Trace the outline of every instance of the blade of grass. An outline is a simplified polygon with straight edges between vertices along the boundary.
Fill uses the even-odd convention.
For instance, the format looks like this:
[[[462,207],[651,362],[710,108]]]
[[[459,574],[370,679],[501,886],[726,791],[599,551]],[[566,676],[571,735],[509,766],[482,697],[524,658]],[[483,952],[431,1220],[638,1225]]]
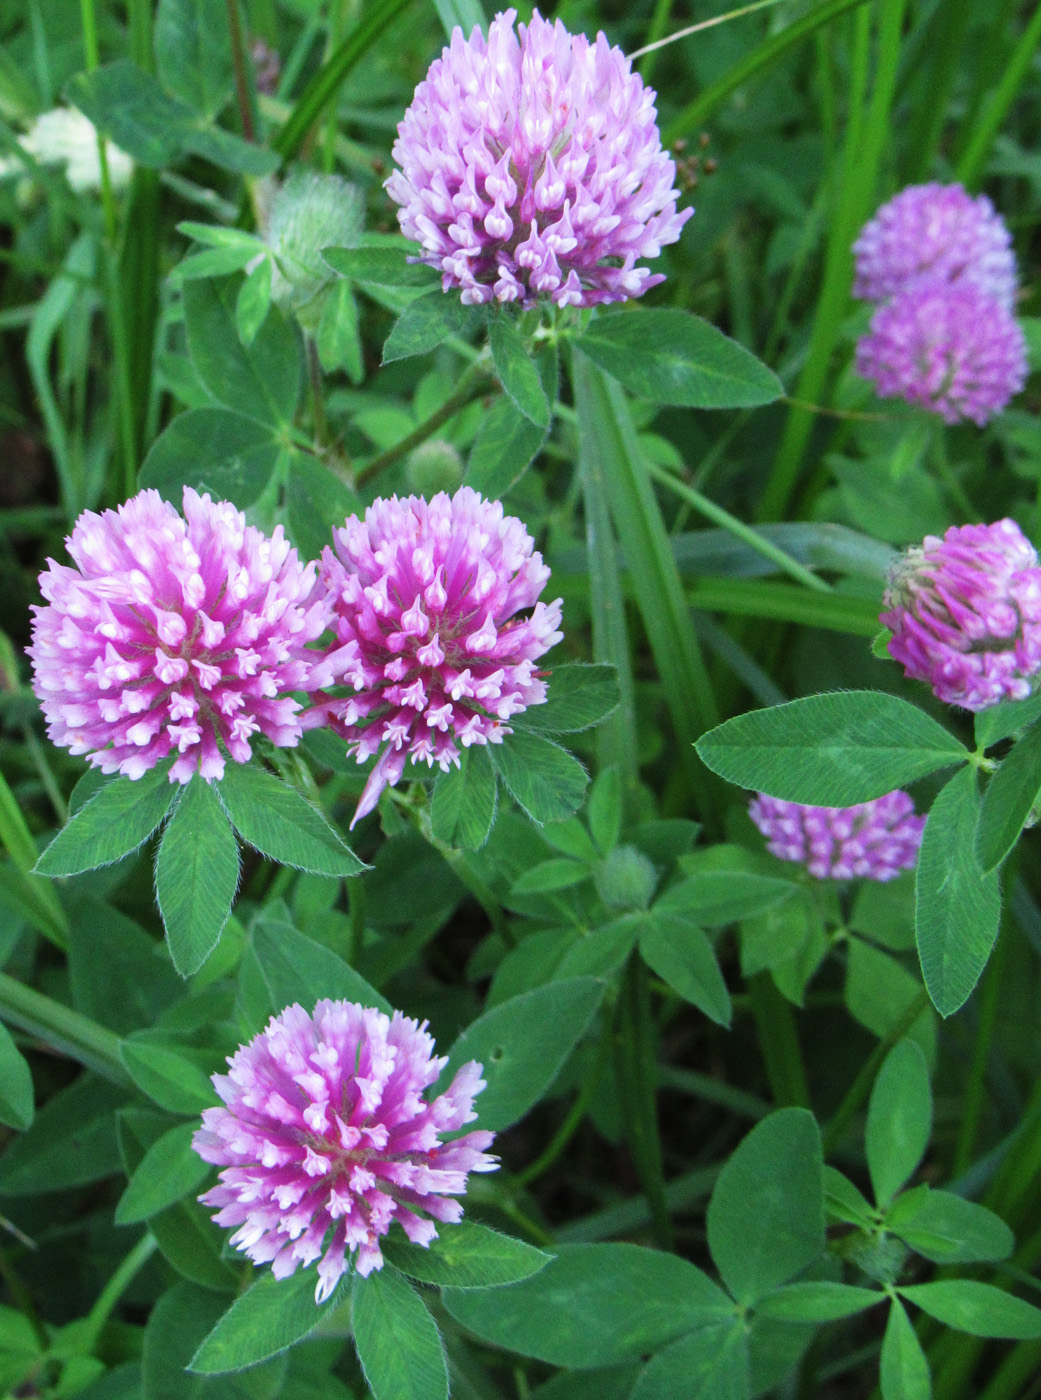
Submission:
[[[824,595],[785,583],[734,578],[703,578],[686,585],[687,597],[692,607],[706,611],[792,623],[863,637],[874,637],[880,629],[878,618],[879,604],[869,599],[835,593]]]
[[[975,188],[979,182],[993,142],[1033,62],[1041,37],[1041,3],[1039,3],[1007,62],[999,82],[983,105],[966,124],[966,129],[973,134],[958,163],[956,173],[959,180],[969,188]]]

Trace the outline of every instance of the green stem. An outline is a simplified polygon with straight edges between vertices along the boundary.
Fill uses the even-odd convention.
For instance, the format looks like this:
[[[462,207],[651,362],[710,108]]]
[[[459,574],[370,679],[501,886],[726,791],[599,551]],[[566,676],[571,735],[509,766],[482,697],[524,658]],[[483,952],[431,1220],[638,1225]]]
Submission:
[[[1006,65],[1000,81],[971,126],[972,137],[958,163],[956,173],[959,180],[968,187],[975,188],[979,182],[993,142],[1032,63],[1041,38],[1041,5],[1039,3]]]
[[[472,402],[482,397],[498,385],[482,362],[473,365],[465,372],[455,390],[432,415],[402,440],[373,459],[358,471],[356,480],[359,486],[373,479],[429,438],[442,426]]]
[[[20,983],[6,974],[0,972],[0,1017],[116,1083],[130,1085],[130,1080],[121,1061],[119,1051],[120,1040],[116,1034],[72,1009]]]
[[[647,469],[652,478],[665,485],[706,517],[748,545],[798,582],[816,591],[827,593],[833,591],[830,585],[751,527],[745,524],[667,470],[649,463]]]
[[[5,778],[0,773],[0,845],[5,848],[18,875],[11,878],[15,894],[33,915],[34,927],[63,951],[68,948],[69,922],[52,884],[46,878],[32,873],[38,857],[36,846],[19,805]]]
[[[610,1049],[610,1034],[605,1034],[594,1060],[593,1065],[579,1093],[556,1133],[538,1158],[514,1178],[514,1185],[518,1188],[526,1187],[541,1176],[557,1161],[568,1145],[581,1124],[601,1078]]]
[[[809,1095],[799,1040],[790,1005],[777,988],[768,972],[761,972],[748,979],[751,1006],[767,1076],[775,1103],[780,1107],[809,1107]]]
[[[236,99],[243,136],[249,142],[255,142],[257,131],[250,84],[248,76],[248,58],[246,53],[238,5],[238,0],[226,0],[226,5],[235,84]]]
[[[407,9],[413,0],[384,0],[381,4],[368,7],[369,13],[350,33],[306,86],[287,121],[272,144],[286,164],[298,153],[309,132],[329,102],[334,99],[342,83],[386,29]]]
[[[822,1137],[823,1149],[826,1157],[838,1145],[857,1112],[868,1097],[878,1071],[889,1052],[911,1029],[921,1014],[930,1004],[927,992],[923,987],[903,1015],[871,1053],[832,1118],[825,1128]]]
[[[989,1058],[998,1012],[1010,934],[1006,930],[999,939],[984,974],[979,1000],[979,1019],[968,1080],[962,1097],[960,1129],[950,1175],[956,1179],[965,1173],[973,1159],[983,1107]]]
[[[794,398],[813,404],[822,403],[832,359],[848,306],[852,276],[852,242],[867,213],[874,191],[881,155],[889,135],[889,112],[894,97],[906,0],[888,0],[881,7],[877,64],[873,92],[865,109],[863,97],[869,57],[870,11],[857,15],[849,120],[843,160],[843,186],[832,222],[825,260],[824,279],[807,355]],[[796,488],[814,416],[794,403],[790,410],[774,468],[760,504],[759,520],[782,519]]]
[[[103,1329],[116,1305],[136,1275],[157,1249],[157,1241],[150,1231],[146,1231],[139,1241],[122,1260],[83,1322],[82,1330],[77,1334],[77,1342],[85,1353],[93,1352]]]
[[[663,37],[670,21],[674,0],[656,0],[655,7],[646,34],[643,50],[637,52],[641,55],[638,70],[646,85],[650,85],[658,51],[656,46]]]
[[[433,832],[429,804],[423,807],[410,809],[422,837],[441,855],[449,867],[486,914],[493,929],[509,947],[515,946],[517,940],[494,893],[472,864],[467,853],[439,839]]]
[[[618,1007],[618,1026],[615,1037],[616,1070],[624,1120],[634,1164],[646,1198],[654,1231],[660,1245],[666,1249],[674,1249],[674,1237],[666,1194],[657,1108],[657,1080],[653,1025],[650,1007],[650,993],[646,968],[638,953],[632,955],[625,972]]]

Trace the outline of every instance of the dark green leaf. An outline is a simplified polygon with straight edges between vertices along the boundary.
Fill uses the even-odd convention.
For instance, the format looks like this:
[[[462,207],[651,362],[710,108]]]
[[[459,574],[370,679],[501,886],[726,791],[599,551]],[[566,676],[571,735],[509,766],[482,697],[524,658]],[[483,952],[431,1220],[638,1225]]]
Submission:
[[[408,305],[392,329],[383,349],[383,363],[427,353],[452,336],[468,337],[483,321],[482,308],[464,306],[457,297],[444,295],[439,290],[419,297]]]
[[[286,1394],[281,1384],[285,1361],[277,1360],[241,1376],[223,1376],[219,1380],[192,1374],[187,1368],[199,1345],[227,1307],[227,1297],[183,1282],[166,1292],[152,1310],[145,1330],[141,1387],[132,1400],[273,1400]]]
[[[856,1314],[886,1300],[886,1294],[881,1291],[831,1282],[821,1281],[791,1284],[763,1299],[758,1310],[761,1315],[788,1322],[828,1322]]]
[[[77,903],[70,917],[69,969],[75,1008],[122,1035],[153,1024],[165,1007],[183,994],[183,985],[172,967],[163,944],[109,904],[90,899]]]
[[[1013,848],[1041,791],[1041,723],[1035,722],[1022,739],[1011,749],[989,781],[980,807],[976,837],[977,852],[982,870],[985,874],[997,868]]]
[[[606,856],[618,844],[624,817],[621,773],[617,765],[611,765],[598,773],[590,792],[588,813],[591,836],[602,854]]]
[[[120,1057],[135,1085],[152,1100],[172,1113],[194,1115],[216,1103],[216,1095],[208,1076],[191,1052],[177,1048],[160,1038],[162,1033],[145,1030],[126,1038],[120,1044]]]
[[[491,499],[503,497],[521,477],[540,450],[546,437],[546,431],[518,410],[510,398],[503,393],[494,400],[482,415],[470,453],[465,478],[466,484],[486,497]]]
[[[193,1123],[172,1127],[150,1147],[131,1177],[127,1188],[116,1207],[115,1220],[116,1225],[127,1225],[147,1220],[196,1190],[209,1174],[210,1168],[193,1150],[191,1144],[197,1125]]]
[[[587,863],[567,858],[555,858],[540,863],[526,870],[517,878],[510,890],[511,897],[549,893],[570,887],[592,878],[593,872]]]
[[[444,1290],[443,1301],[451,1316],[481,1339],[552,1364],[582,1369],[612,1365],[653,1352],[687,1331],[731,1320],[734,1304],[702,1271],[677,1256],[626,1243],[560,1247],[556,1258],[533,1278],[496,1290]]]
[[[440,1335],[433,1319],[411,1285],[391,1268],[386,1267],[363,1278],[355,1277],[352,1293],[352,1318],[355,1344],[366,1380],[375,1400],[448,1400],[448,1372]]]
[[[115,862],[141,845],[162,821],[178,789],[170,783],[166,772],[153,769],[135,782],[122,776],[108,783],[76,813],[43,853],[35,868],[38,873],[54,877],[72,875]]]
[[[900,1295],[949,1327],[978,1336],[1025,1340],[1041,1338],[1041,1310],[995,1286],[973,1280],[961,1279],[939,1281],[899,1288]]]
[[[824,1250],[823,1169],[819,1129],[810,1112],[790,1107],[775,1112],[752,1129],[723,1168],[713,1192],[707,1214],[708,1241],[713,1260],[729,1290],[740,1303],[747,1304],[757,1301],[815,1261]]]
[[[705,934],[696,926],[677,916],[660,912],[657,907],[646,917],[639,939],[640,952],[650,968],[679,995],[697,1007],[718,1024],[729,1027],[731,1019],[731,1006],[729,994],[713,948]]]
[[[988,1209],[949,1192],[934,1190],[925,1185],[905,1193],[896,1200],[887,1215],[886,1226],[918,1253],[940,1264],[1004,1260],[1010,1256],[1015,1244],[1014,1235],[1005,1222]]]
[[[363,512],[359,498],[326,465],[305,453],[295,452],[290,457],[286,493],[290,532],[302,558],[319,558],[325,546],[331,542],[331,527],[341,525],[348,515]],[[338,746],[339,759],[346,764],[346,744],[328,730],[310,730],[306,738],[324,740]],[[351,758],[348,771],[356,772],[356,762]]]
[[[193,122],[182,131],[181,143],[185,152],[198,155],[233,174],[260,177],[271,174],[279,167],[279,158],[274,151],[245,140],[233,133],[215,126],[198,125]]]
[[[198,970],[215,947],[230,914],[239,879],[239,854],[234,834],[212,786],[196,775],[188,784],[168,824],[159,847],[156,866],[156,894],[174,967],[184,978]]]
[[[493,764],[510,793],[531,819],[539,825],[565,819],[581,806],[588,780],[585,770],[573,756],[556,744],[540,736],[518,730],[491,752]]]
[[[932,1390],[929,1365],[917,1336],[901,1303],[895,1297],[892,1302],[883,1343],[880,1366],[880,1381],[883,1400],[931,1400]]]
[[[240,1370],[275,1356],[310,1334],[335,1304],[335,1298],[321,1306],[315,1300],[316,1275],[314,1269],[300,1269],[283,1281],[266,1272],[233,1303],[208,1334],[189,1362],[188,1369],[200,1374],[221,1374]]]
[[[609,664],[570,664],[552,668],[546,675],[548,694],[545,703],[529,708],[513,722],[532,731],[549,734],[578,732],[590,728],[614,712],[619,702],[619,689],[615,668]]]
[[[291,924],[271,918],[262,918],[255,923],[250,933],[250,948],[269,998],[269,1010],[275,1013],[295,1001],[310,1011],[321,998],[349,1000],[391,1014],[392,1007],[366,980],[331,950],[301,934]]]
[[[879,1038],[884,1038],[894,1031],[915,1001],[921,997],[922,985],[895,957],[855,936],[849,942],[845,996],[847,1007],[852,1016]],[[930,1063],[935,1058],[936,1040],[936,1019],[932,1006],[925,1006],[908,1034],[917,1042]]]
[[[604,985],[592,978],[579,978],[548,984],[499,1004],[477,1019],[454,1043],[445,1075],[451,1075],[469,1060],[478,1061],[487,1085],[475,1102],[480,1127],[500,1132],[525,1114],[549,1089],[570,1053],[590,1023],[605,991]]]
[[[868,1165],[877,1205],[885,1209],[918,1167],[929,1141],[932,1125],[932,1097],[928,1068],[921,1050],[913,1040],[903,1039],[889,1052],[877,1076],[869,1104],[865,1140]]]
[[[236,300],[235,317],[240,342],[245,346],[251,346],[265,320],[270,309],[272,284],[272,260],[265,255],[248,274],[239,289]]]
[[[722,926],[766,911],[790,898],[799,888],[792,882],[742,871],[706,871],[689,876],[668,888],[655,903],[655,912],[678,914],[709,927]]]
[[[359,331],[359,312],[350,282],[340,281],[326,291],[316,339],[317,350],[322,368],[328,374],[343,367],[354,384],[360,383],[364,377],[364,353]]]
[[[334,876],[352,876],[367,868],[346,845],[321,812],[299,793],[266,770],[255,766],[228,764],[217,789],[219,797],[240,837],[263,854],[283,864],[313,873]]]
[[[34,1115],[34,1089],[29,1065],[18,1049],[6,1027],[0,1021],[0,1122],[19,1131],[25,1131],[31,1126]]]
[[[975,715],[974,730],[977,746],[985,749],[997,744],[1020,729],[1033,724],[1041,715],[1041,693],[1021,701],[1007,701],[979,712]]]
[[[166,89],[187,102],[205,117],[215,117],[232,94],[233,76],[227,12],[224,0],[160,0],[155,19],[154,43],[159,77]]]
[[[966,1001],[984,968],[997,935],[1000,916],[1000,892],[997,873],[983,876],[974,846],[979,806],[974,770],[964,769],[949,780],[934,802],[926,824],[917,867],[916,890],[916,939],[925,983],[934,1004],[942,1016],[949,1016]]]
[[[269,425],[220,407],[202,407],[180,413],[154,442],[142,466],[139,480],[141,487],[153,487],[180,510],[184,486],[209,492],[214,499],[230,500],[242,510],[253,504],[267,486],[281,449]]]
[[[184,315],[189,348],[193,362],[206,388],[219,402],[235,412],[272,427],[285,428],[291,425],[299,397],[301,370],[299,340],[295,329],[277,312],[270,313],[250,347],[241,345],[235,317],[237,278],[223,281],[191,281],[184,286]]]
[[[64,1190],[98,1180],[121,1170],[115,1132],[114,1111],[126,1098],[126,1091],[86,1073],[51,1097],[37,1113],[29,1130],[6,1145],[0,1163],[0,1196],[24,1196]]]
[[[584,353],[636,395],[657,402],[707,409],[751,407],[775,401],[785,393],[779,378],[750,352],[703,319],[681,310],[642,310],[597,317],[577,342]]]
[[[748,1400],[751,1395],[747,1335],[744,1323],[736,1319],[728,1324],[701,1329],[682,1338],[657,1354],[643,1370],[632,1393],[631,1400]]]
[[[358,282],[365,282],[386,286],[400,286],[430,289],[439,286],[440,278],[437,272],[425,264],[407,261],[408,255],[404,250],[370,247],[330,247],[322,250],[322,256],[332,269],[343,276]]]
[[[471,746],[460,754],[460,765],[439,776],[435,784],[431,801],[431,820],[433,833],[437,839],[465,850],[477,850],[485,844],[493,826],[496,809],[496,777],[486,746]]]
[[[463,1220],[456,1225],[440,1225],[438,1236],[427,1249],[392,1236],[382,1243],[383,1254],[398,1270],[421,1282],[460,1289],[491,1288],[518,1282],[535,1274],[549,1263],[552,1256],[530,1245],[471,1221]]]
[[[159,168],[171,164],[180,152],[184,127],[194,116],[188,105],[164,94],[157,81],[129,59],[121,59],[86,72],[80,72],[71,79],[66,88],[68,100],[87,116],[102,134],[110,138],[139,164]]]
[[[713,729],[696,743],[697,751],[707,766],[731,782],[782,799],[808,804],[847,806],[876,798],[929,773],[967,760],[967,750],[936,721],[904,700],[884,692],[852,691],[820,694],[738,716]]]
[[[496,373],[506,393],[519,411],[541,429],[548,429],[551,416],[551,407],[544,391],[536,365],[529,354],[515,325],[507,313],[501,312],[490,319],[489,326],[489,342]]]

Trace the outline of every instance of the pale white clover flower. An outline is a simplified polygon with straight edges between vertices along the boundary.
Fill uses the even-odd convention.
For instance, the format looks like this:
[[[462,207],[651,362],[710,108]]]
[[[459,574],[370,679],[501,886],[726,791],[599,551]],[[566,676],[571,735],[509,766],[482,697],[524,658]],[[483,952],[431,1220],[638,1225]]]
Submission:
[[[70,186],[78,193],[100,190],[102,182],[97,130],[89,118],[75,108],[55,108],[38,116],[20,142],[22,148],[41,165],[62,165]],[[110,181],[114,190],[127,186],[133,171],[133,162],[130,156],[109,140],[106,144],[106,155]]]

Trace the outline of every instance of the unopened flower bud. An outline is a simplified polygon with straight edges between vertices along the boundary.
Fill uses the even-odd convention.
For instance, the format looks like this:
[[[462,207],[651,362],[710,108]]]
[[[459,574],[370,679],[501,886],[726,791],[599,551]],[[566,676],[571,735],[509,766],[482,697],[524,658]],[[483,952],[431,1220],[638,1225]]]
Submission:
[[[612,849],[597,873],[596,880],[597,891],[606,907],[612,910],[644,910],[648,908],[658,882],[658,870],[647,856],[634,845],[623,845]]]

